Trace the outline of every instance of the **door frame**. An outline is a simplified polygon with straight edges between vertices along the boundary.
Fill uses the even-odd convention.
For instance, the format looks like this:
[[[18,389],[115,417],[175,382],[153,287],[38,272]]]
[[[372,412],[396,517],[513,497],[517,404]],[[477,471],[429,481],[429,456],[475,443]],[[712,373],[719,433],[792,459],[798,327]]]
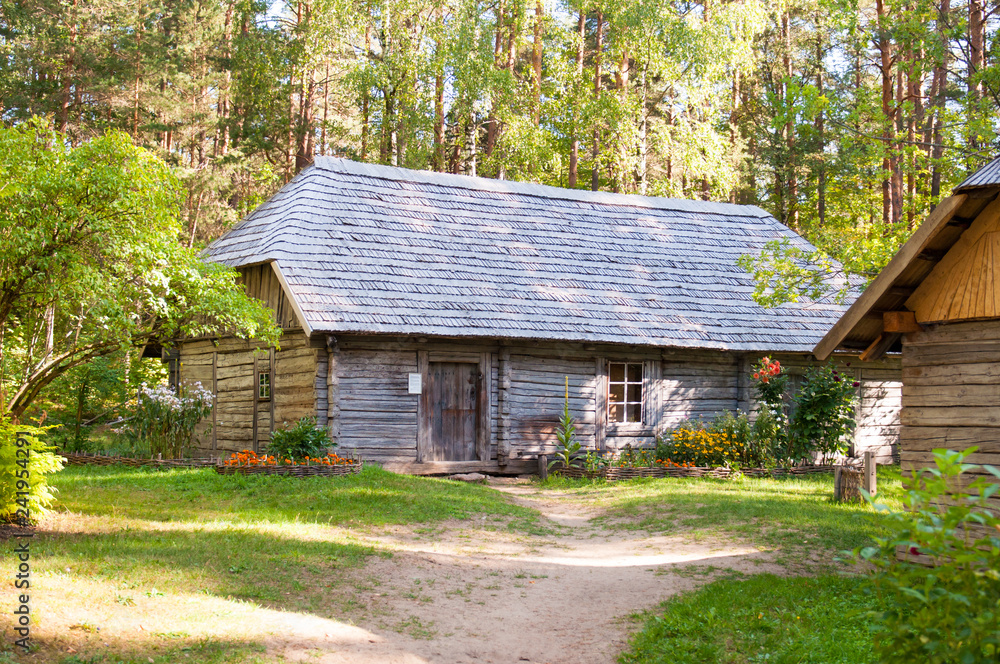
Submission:
[[[427,388],[429,362],[447,362],[477,364],[478,368],[476,387],[477,391],[476,408],[476,454],[479,461],[489,461],[492,440],[491,429],[492,354],[487,352],[417,351],[417,368],[422,380],[422,389],[418,399],[417,420],[416,462],[424,463],[431,448],[430,418],[426,416],[432,407]]]

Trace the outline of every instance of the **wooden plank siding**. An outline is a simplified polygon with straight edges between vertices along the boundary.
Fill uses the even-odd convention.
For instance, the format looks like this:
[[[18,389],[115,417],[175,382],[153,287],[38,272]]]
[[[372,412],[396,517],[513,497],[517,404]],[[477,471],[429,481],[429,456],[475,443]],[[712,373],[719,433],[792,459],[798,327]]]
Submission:
[[[976,445],[980,449],[969,459],[973,463],[1000,466],[1000,320],[945,323],[928,326],[923,331],[906,335],[904,339],[902,366],[903,385],[902,398],[901,465],[905,475],[918,468],[933,465],[933,448],[960,450]],[[994,502],[1000,508],[1000,498]]]
[[[409,337],[350,336],[306,338],[301,331],[288,331],[272,357],[256,360],[273,365],[272,400],[257,406],[257,445],[265,446],[272,427],[268,409],[273,408],[273,426],[282,427],[305,415],[316,415],[319,424],[327,426],[339,450],[411,472],[419,457],[421,395],[408,394],[408,373],[422,373],[426,385],[428,365],[440,362],[477,363],[486,380],[479,386],[477,450],[479,469],[520,468],[527,461],[555,451],[555,432],[562,414],[566,376],[570,386],[570,410],[577,427],[577,437],[587,449],[619,450],[626,445],[652,445],[659,433],[687,419],[710,419],[721,411],[755,408],[750,373],[759,356],[719,351],[513,341],[432,340]],[[899,430],[899,362],[891,360],[843,369],[861,382],[856,453],[873,448],[880,463],[892,462]],[[644,423],[607,422],[608,362],[643,363]],[[227,354],[250,351],[248,345],[221,340],[219,347],[201,339],[182,345],[182,377],[199,377],[211,385],[214,360],[224,388],[246,383],[247,390],[256,385],[256,378],[228,379]],[[776,355],[792,375],[800,375],[811,362],[805,355]],[[235,446],[227,429],[222,444],[208,450],[218,451]]]
[[[274,314],[274,320],[283,329],[292,329],[301,328],[301,324],[296,315],[293,304],[282,287],[270,263],[266,263],[240,269],[238,281],[243,284],[246,294],[263,302]]]
[[[244,449],[264,451],[274,427],[289,426],[302,417],[317,415],[316,384],[318,354],[302,331],[286,330],[280,341],[280,349],[260,348],[256,342],[229,338],[188,340],[179,344],[180,381],[191,383],[197,381],[210,388],[217,397],[212,414],[196,427],[194,453],[199,456],[224,455]],[[267,371],[271,377],[271,399],[258,399],[258,375]]]

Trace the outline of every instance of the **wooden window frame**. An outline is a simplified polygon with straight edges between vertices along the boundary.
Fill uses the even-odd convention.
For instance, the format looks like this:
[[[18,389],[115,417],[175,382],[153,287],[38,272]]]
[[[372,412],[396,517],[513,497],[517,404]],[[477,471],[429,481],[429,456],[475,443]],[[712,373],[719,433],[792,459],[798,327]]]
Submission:
[[[257,372],[257,383],[256,387],[257,397],[257,401],[270,401],[273,389],[270,370],[263,371],[259,370]]]
[[[609,426],[636,428],[645,426],[647,418],[648,374],[646,363],[642,361],[614,360],[609,360],[607,364],[606,397],[606,416]],[[622,401],[613,400],[612,390],[615,385],[624,385]],[[639,420],[628,420],[629,406],[635,406],[639,405]],[[638,400],[629,400],[629,387],[638,385],[640,390]],[[612,374],[616,365],[621,365],[623,368],[621,381],[612,380]],[[614,406],[623,406],[622,420],[615,419],[613,415]],[[630,375],[629,368],[639,366],[640,375],[636,378]]]

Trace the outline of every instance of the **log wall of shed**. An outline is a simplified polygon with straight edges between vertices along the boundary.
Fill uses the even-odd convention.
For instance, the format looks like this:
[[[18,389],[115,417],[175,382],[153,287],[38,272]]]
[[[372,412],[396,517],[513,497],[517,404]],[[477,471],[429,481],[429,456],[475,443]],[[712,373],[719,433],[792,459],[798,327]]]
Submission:
[[[904,337],[902,365],[903,385],[902,400],[901,463],[904,475],[918,468],[934,465],[932,450],[938,448],[961,450],[976,445],[980,449],[968,459],[972,463],[1000,466],[1000,321],[990,320],[935,325]]]
[[[627,445],[652,446],[658,433],[688,419],[708,420],[721,411],[755,409],[750,373],[759,355],[713,351],[541,342],[443,340],[402,337],[314,335],[310,341],[301,330],[287,330],[279,350],[254,351],[254,344],[231,339],[195,340],[181,344],[181,379],[211,385],[220,397],[209,424],[199,426],[201,453],[220,454],[245,448],[264,450],[273,427],[282,428],[305,416],[315,416],[319,424],[327,426],[339,450],[388,464],[412,464],[417,460],[420,396],[408,393],[408,375],[420,372],[420,356],[431,362],[475,362],[489,367],[487,407],[488,455],[491,462],[523,463],[556,450],[555,432],[563,409],[565,382],[569,378],[570,413],[577,427],[577,437],[586,448],[615,451]],[[889,359],[876,363],[857,363],[841,369],[861,382],[855,453],[872,448],[880,463],[892,462],[899,430],[899,360]],[[643,423],[607,422],[607,371],[609,362],[643,363],[645,418]],[[793,376],[799,376],[813,362],[806,355],[775,355]],[[258,375],[263,366],[272,372],[272,399],[263,402],[255,397]]]
[[[289,426],[300,418],[317,416],[317,375],[321,350],[313,347],[302,330],[286,330],[280,341],[280,349],[262,348],[255,342],[228,338],[187,340],[179,345],[179,375],[181,382],[191,383],[198,382],[212,390],[216,397],[212,414],[196,427],[194,454],[201,456],[222,456],[245,449],[261,451],[266,447],[272,430]],[[260,373],[269,374],[271,386],[271,398],[259,399],[258,382]]]

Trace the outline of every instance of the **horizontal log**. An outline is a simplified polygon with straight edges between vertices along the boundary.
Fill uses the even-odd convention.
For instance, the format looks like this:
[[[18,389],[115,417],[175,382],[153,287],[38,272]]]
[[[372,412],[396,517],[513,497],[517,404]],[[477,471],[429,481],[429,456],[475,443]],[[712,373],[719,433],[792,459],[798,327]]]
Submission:
[[[932,451],[912,451],[903,449],[900,453],[901,462],[912,464],[912,467],[931,467],[935,466],[935,458]],[[979,452],[974,453],[966,457],[965,462],[974,464],[989,465],[1000,467],[1000,450],[986,453]],[[961,449],[947,447],[943,449],[950,449],[956,451],[961,451]]]
[[[965,364],[994,363],[1000,362],[1000,342],[989,342],[980,344],[956,345],[933,345],[921,346],[909,349],[903,354],[902,363],[904,369],[908,367]]]
[[[995,320],[985,320],[942,324],[931,326],[922,331],[908,335],[904,340],[904,347],[918,346],[951,342],[977,342],[983,340],[989,340],[1000,341],[1000,324]]]
[[[248,377],[253,376],[254,367],[252,363],[246,364],[224,367],[218,367],[216,371],[216,380],[224,380],[228,378],[241,377]]]
[[[905,384],[912,385],[951,385],[957,382],[973,384],[1000,384],[1000,363],[992,363],[982,362],[982,363],[923,366],[912,366],[904,367],[902,371],[902,379]]]
[[[315,405],[315,393],[311,387],[293,389],[287,386],[279,386],[283,389],[275,389],[272,395],[272,400],[276,406],[293,405]]]
[[[1000,385],[965,384],[957,383],[950,386],[923,386],[907,385],[903,386],[903,397],[902,402],[904,406],[988,406],[996,404],[1000,401]]]
[[[233,353],[217,353],[216,366],[220,369],[244,365],[253,365],[255,360],[254,354],[250,352],[237,352]]]
[[[995,407],[907,407],[902,410],[900,419],[903,426],[922,426],[989,427],[1000,426],[1000,406]]]
[[[395,450],[399,452],[408,454],[415,453],[416,447],[416,433],[415,430],[412,437],[367,437],[348,435],[342,434],[342,445],[358,448],[386,450]]]
[[[217,392],[243,391],[251,394],[257,383],[254,376],[247,374],[217,379],[216,386]]]
[[[941,427],[925,426],[903,426],[900,431],[900,439],[903,449],[909,451],[929,451],[935,448],[965,449],[973,445],[979,446],[982,451],[995,450],[1000,450],[1000,427],[950,426]]]
[[[283,358],[279,355],[275,362],[275,368],[274,370],[276,374],[303,374],[303,379],[311,383],[314,382],[317,359],[314,357],[305,357]]]

